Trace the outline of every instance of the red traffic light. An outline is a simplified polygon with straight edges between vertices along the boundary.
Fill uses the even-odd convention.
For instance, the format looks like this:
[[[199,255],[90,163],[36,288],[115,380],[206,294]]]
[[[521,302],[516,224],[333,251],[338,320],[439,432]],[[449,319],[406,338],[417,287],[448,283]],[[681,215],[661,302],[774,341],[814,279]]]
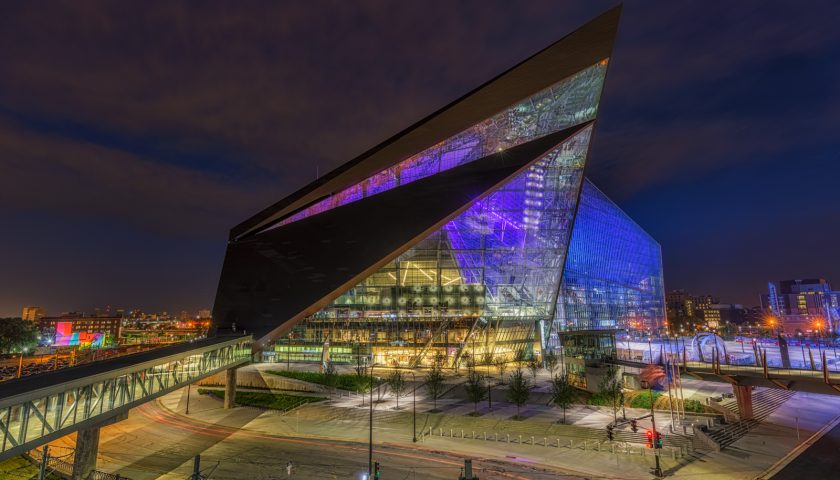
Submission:
[[[653,439],[653,432],[651,430],[647,430],[649,431],[646,431],[646,435],[649,440]]]

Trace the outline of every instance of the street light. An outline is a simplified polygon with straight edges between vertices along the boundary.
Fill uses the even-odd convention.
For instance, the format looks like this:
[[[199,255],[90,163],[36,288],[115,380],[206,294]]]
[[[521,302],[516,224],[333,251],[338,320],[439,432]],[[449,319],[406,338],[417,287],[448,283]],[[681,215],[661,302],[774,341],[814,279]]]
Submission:
[[[417,442],[416,431],[416,387],[417,389],[416,381],[416,377],[414,372],[412,370],[413,392],[413,442],[415,443]]]
[[[23,348],[20,353],[19,362],[19,366],[17,374],[17,379],[21,378],[22,372],[22,364],[23,354],[28,350],[25,348]]]

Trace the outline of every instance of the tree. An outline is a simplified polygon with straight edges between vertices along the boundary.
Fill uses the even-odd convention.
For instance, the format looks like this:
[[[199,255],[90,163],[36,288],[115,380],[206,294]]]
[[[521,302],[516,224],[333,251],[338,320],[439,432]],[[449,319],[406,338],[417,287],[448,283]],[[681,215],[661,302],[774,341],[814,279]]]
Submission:
[[[425,388],[430,397],[433,399],[434,405],[434,411],[437,411],[436,404],[437,399],[443,395],[444,389],[444,378],[441,367],[436,362],[427,374],[425,378]]]
[[[474,415],[477,415],[477,404],[482,401],[487,397],[487,390],[484,378],[481,374],[473,370],[473,371],[469,373],[468,377],[464,385],[468,400],[474,403]]]
[[[547,369],[550,374],[550,378],[554,378],[559,367],[559,356],[552,351],[550,351],[544,355],[545,368]]]
[[[465,357],[464,362],[466,365],[468,374],[469,374],[475,371],[476,366],[476,362],[474,357],[467,354],[465,354],[466,358]]]
[[[520,414],[520,407],[526,403],[530,396],[530,386],[527,379],[525,377],[521,368],[517,367],[510,376],[510,382],[508,388],[507,397],[510,402],[516,405],[517,409],[517,413],[516,417],[519,418]]]
[[[336,387],[338,384],[338,376],[335,367],[332,362],[327,362],[324,369],[324,383],[328,388],[330,396],[332,396]]]
[[[499,372],[499,384],[505,384],[504,374],[508,366],[506,359],[501,355],[494,359],[494,363]]]
[[[33,323],[19,318],[4,318],[0,320],[0,353],[11,353],[25,349],[32,349],[37,345],[38,337],[38,333]]]
[[[400,397],[405,396],[407,389],[407,383],[402,373],[398,370],[396,370],[388,377],[387,381],[389,388],[396,399],[397,404],[396,407],[397,411],[399,408],[399,401]]]
[[[618,376],[619,371],[618,367],[614,365],[609,365],[605,375],[601,380],[599,384],[599,392],[607,402],[614,410],[614,421],[617,421],[617,411],[623,402],[624,395],[623,392],[623,382]]]
[[[482,355],[481,360],[481,364],[489,369],[493,364],[494,360],[494,355],[490,352],[486,352]]]
[[[534,356],[527,362],[527,367],[531,373],[533,380],[534,384],[536,384],[537,376],[538,372],[542,367],[542,362],[538,356]]]
[[[566,419],[566,409],[571,405],[574,398],[575,392],[574,388],[570,381],[568,373],[554,376],[552,383],[552,400],[554,404],[563,409],[563,422],[565,425]]]

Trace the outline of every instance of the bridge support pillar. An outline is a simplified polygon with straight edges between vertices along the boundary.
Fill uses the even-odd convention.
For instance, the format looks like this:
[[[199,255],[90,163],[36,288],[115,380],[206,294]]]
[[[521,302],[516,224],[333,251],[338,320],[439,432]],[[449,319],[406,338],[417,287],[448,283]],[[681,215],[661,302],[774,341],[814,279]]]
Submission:
[[[229,409],[234,407],[235,403],[235,397],[237,380],[236,378],[237,368],[230,368],[226,371],[225,386],[225,390],[223,404],[224,409]]]
[[[737,385],[733,385],[733,390],[737,402],[739,415],[741,420],[749,420],[753,419],[752,388],[751,386]]]
[[[100,433],[100,427],[85,429],[77,431],[77,436],[73,463],[72,480],[86,480],[92,471],[96,470],[96,462],[97,458]]]

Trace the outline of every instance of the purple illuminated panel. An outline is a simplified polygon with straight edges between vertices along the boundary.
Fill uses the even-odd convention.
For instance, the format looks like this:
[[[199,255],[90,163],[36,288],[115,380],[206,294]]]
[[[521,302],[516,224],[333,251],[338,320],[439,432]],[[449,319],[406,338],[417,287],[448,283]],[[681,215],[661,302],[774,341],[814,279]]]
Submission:
[[[538,93],[500,113],[357,184],[316,203],[282,220],[271,228],[282,226],[352,202],[464,164],[498,151],[504,150],[574,125],[594,119],[596,112],[607,64],[604,60]],[[526,222],[539,222],[534,218],[529,218]],[[538,202],[540,198],[532,198],[531,202]]]

